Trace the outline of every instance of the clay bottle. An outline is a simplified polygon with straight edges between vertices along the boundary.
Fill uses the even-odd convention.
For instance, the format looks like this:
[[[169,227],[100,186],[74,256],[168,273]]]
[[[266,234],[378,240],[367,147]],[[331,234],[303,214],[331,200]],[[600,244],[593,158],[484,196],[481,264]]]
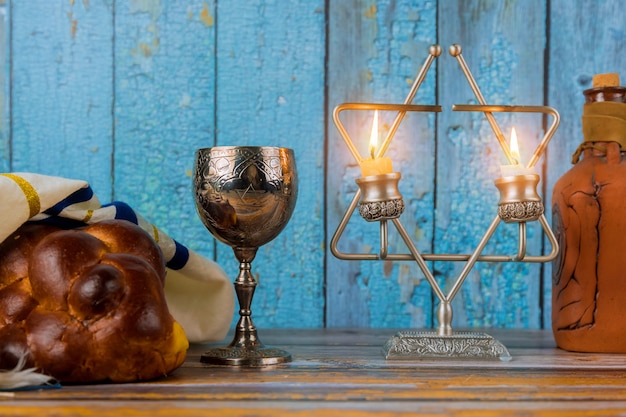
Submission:
[[[583,142],[573,156],[573,167],[556,182],[553,192],[553,228],[560,244],[560,253],[553,265],[552,308],[552,328],[557,345],[563,349],[582,352],[603,352],[626,353],[626,105],[626,87],[619,86],[619,76],[615,74],[601,74],[594,77],[593,88],[584,91],[585,99],[582,118]]]

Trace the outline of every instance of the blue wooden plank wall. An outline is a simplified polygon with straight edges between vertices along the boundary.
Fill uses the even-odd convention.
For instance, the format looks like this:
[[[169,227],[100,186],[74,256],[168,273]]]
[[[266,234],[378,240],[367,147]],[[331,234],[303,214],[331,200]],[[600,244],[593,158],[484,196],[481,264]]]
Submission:
[[[237,265],[229,248],[213,240],[197,218],[190,189],[193,154],[196,148],[218,145],[270,145],[294,148],[300,177],[300,197],[290,224],[278,238],[261,249],[252,267],[260,282],[252,309],[258,327],[433,327],[436,304],[429,286],[414,263],[340,261],[331,255],[327,246],[355,192],[359,168],[332,124],[332,108],[345,101],[402,103],[432,43],[440,43],[445,51],[434,63],[414,102],[443,105],[442,114],[408,114],[387,153],[403,176],[400,186],[407,208],[401,220],[420,250],[426,253],[466,253],[472,250],[495,215],[498,194],[493,184],[504,158],[483,114],[451,112],[452,103],[477,103],[455,59],[446,52],[449,45],[458,42],[488,104],[554,105],[562,116],[561,126],[540,165],[547,208],[554,181],[569,168],[571,154],[581,140],[580,125],[584,89],[589,88],[594,73],[617,72],[626,80],[626,4],[620,0],[593,1],[581,0],[219,0],[0,0],[0,83],[4,86],[0,103],[0,170],[35,172],[89,180],[102,201],[124,200],[175,238],[219,262],[234,277]],[[550,326],[550,265],[479,264],[471,273],[454,302],[454,326],[484,326],[534,328]],[[352,216],[339,246],[346,252],[376,251],[379,229],[356,215]],[[505,134],[515,124],[522,142],[522,157],[526,159],[543,135],[544,122],[540,116],[497,115]],[[345,113],[345,124],[364,154],[371,121],[370,113]],[[516,238],[515,230],[502,226],[485,252],[511,252]],[[441,285],[451,284],[463,265],[438,262],[431,266]],[[529,231],[530,250],[536,254],[546,250],[540,227],[533,224]],[[408,252],[394,232],[389,241],[392,252]],[[383,132],[390,127],[394,114],[381,114]]]

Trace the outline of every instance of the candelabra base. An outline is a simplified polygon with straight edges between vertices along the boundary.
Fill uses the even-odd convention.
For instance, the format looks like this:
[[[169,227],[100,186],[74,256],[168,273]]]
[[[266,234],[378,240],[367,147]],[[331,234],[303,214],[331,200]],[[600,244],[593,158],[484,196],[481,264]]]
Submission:
[[[499,341],[484,333],[460,332],[447,336],[442,336],[435,332],[415,332],[408,331],[397,333],[387,341],[383,349],[385,359],[404,360],[427,359],[469,359],[510,361],[511,357],[506,347]]]

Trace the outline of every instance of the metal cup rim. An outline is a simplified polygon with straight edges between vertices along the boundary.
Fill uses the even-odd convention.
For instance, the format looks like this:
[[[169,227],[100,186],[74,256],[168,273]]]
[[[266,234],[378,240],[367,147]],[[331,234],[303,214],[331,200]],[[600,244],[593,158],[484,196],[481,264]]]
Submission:
[[[269,149],[282,150],[286,151],[290,153],[294,153],[293,149],[285,147],[273,146],[253,146],[255,145],[250,146],[244,145],[246,146],[231,145],[233,146],[215,146],[211,147],[199,148],[196,152],[200,153],[204,153],[214,151],[212,150],[218,151],[222,150],[223,151],[237,149],[245,149],[255,151],[253,150]]]

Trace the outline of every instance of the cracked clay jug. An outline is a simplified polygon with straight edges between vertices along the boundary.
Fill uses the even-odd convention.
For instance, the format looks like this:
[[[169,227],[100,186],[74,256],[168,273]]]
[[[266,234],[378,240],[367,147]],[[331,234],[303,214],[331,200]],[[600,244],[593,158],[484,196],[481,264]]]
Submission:
[[[560,245],[560,255],[553,261],[552,310],[552,327],[555,340],[559,347],[568,351],[626,353],[626,105],[626,87],[620,86],[618,74],[600,74],[593,78],[593,88],[584,91],[585,99],[582,119],[583,141],[572,158],[573,167],[556,182],[553,192],[553,228]]]

